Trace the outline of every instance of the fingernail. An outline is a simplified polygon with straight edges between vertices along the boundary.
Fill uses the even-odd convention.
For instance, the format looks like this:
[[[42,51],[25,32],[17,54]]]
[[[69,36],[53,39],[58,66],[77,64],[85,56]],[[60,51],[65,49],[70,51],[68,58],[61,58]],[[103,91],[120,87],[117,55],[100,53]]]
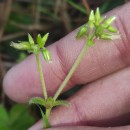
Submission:
[[[43,123],[40,121],[34,125],[27,130],[43,130]]]

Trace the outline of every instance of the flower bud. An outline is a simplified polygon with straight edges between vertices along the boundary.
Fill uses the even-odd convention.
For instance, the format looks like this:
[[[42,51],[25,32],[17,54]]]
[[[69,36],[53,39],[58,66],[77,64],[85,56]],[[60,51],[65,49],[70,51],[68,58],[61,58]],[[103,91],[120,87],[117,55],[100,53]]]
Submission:
[[[113,33],[117,33],[119,31],[117,29],[111,26],[108,26],[107,30],[108,28],[108,32],[109,31]]]
[[[117,17],[113,16],[109,18],[103,23],[104,28],[106,28],[112,24],[113,22],[113,20],[114,22],[116,18]]]
[[[37,37],[36,41],[38,42],[36,43],[40,45],[42,41],[42,38],[40,34],[38,34]]]
[[[82,26],[78,32],[76,37],[79,38],[80,38],[85,35],[87,31],[87,27],[85,25],[83,26]]]
[[[21,50],[29,50],[31,47],[29,43],[30,42],[23,42],[17,43],[11,42],[11,45],[10,46],[16,49]]]
[[[46,49],[45,48],[42,50],[42,54],[46,62],[47,60],[47,62],[51,61],[51,56],[50,52]]]
[[[48,38],[49,34],[48,32],[47,34],[45,34],[42,38],[40,34],[37,35],[37,43],[39,47],[39,48],[43,48]]]
[[[48,38],[49,34],[50,33],[46,33],[42,38],[42,43],[40,45],[41,47],[45,47],[44,46]]]
[[[94,22],[95,20],[94,12],[93,9],[90,13],[89,20],[90,21]]]
[[[94,26],[95,18],[93,9],[90,13],[88,24],[90,28],[93,28]]]
[[[95,14],[95,25],[98,26],[101,18],[99,8],[97,8]]]
[[[28,40],[31,45],[34,45],[34,41],[31,35],[29,33],[28,36]]]

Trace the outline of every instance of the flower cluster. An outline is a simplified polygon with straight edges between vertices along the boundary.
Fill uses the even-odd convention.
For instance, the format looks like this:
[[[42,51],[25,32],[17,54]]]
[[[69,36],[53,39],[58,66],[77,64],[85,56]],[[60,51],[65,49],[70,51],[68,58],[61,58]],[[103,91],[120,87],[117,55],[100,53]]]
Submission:
[[[36,45],[31,35],[29,33],[28,36],[28,41],[19,41],[18,43],[12,42],[11,41],[11,45],[9,45],[19,50],[25,50],[29,52],[30,53],[39,54],[37,53],[41,52],[45,60],[45,61],[49,61],[51,60],[51,56],[49,51],[45,48],[45,44],[48,38],[49,34],[50,33],[45,34],[42,38],[40,34],[38,34],[36,40]]]
[[[85,43],[89,46],[95,45],[94,44],[94,39],[112,40],[117,39],[120,37],[117,29],[112,26],[112,24],[115,20],[116,18],[117,17],[113,16],[107,19],[105,16],[103,17],[102,18],[99,10],[99,8],[97,8],[95,13],[95,15],[93,10],[92,10],[89,16],[89,19],[87,24],[83,25],[80,29],[77,34],[77,38],[81,38],[83,37],[87,38],[87,43]]]

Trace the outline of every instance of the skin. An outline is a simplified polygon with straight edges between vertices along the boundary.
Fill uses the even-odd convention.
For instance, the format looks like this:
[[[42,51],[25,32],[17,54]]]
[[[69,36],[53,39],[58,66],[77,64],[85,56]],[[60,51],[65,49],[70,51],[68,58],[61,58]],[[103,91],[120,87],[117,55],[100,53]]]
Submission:
[[[54,109],[51,115],[50,120],[52,126],[54,127],[48,130],[130,130],[130,65],[130,42],[129,44],[130,36],[130,21],[129,23],[130,15],[130,3],[129,3],[112,11],[107,14],[107,16],[112,15],[118,16],[115,25],[119,30],[121,34],[121,39],[113,41],[96,41],[96,45],[88,50],[81,63],[74,74],[70,81],[64,90],[65,91],[73,87],[78,84],[84,84],[84,87],[80,89],[77,93],[73,95],[68,99],[71,104],[69,107],[61,107]],[[80,40],[76,40],[75,37],[77,30],[76,30],[71,33],[65,37],[48,47],[51,53],[53,62],[49,65],[42,60],[42,65],[44,69],[44,73],[47,89],[49,96],[53,96],[55,92],[63,80],[79,53],[85,42],[85,39]],[[23,103],[27,103],[30,97],[37,96],[42,96],[41,86],[38,75],[37,68],[34,55],[30,55],[26,60],[12,68],[6,75],[3,82],[4,90],[7,95],[13,100],[17,102]],[[39,122],[28,130],[41,130],[43,125],[41,120]]]

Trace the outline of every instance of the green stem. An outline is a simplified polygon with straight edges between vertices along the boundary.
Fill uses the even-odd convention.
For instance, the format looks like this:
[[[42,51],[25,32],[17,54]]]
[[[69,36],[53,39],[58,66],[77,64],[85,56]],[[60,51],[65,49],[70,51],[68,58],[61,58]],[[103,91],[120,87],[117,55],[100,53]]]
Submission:
[[[50,128],[51,126],[49,122],[49,118],[51,110],[51,108],[47,109],[46,108],[46,113],[45,114],[46,118],[46,122],[44,122],[45,124],[44,123],[44,128]]]
[[[80,63],[84,55],[85,54],[88,47],[85,43],[85,47],[83,47],[83,48],[76,60],[69,72],[65,79],[55,94],[53,98],[55,100],[56,100],[64,88],[67,84],[69,80],[72,76],[76,69]]]
[[[38,70],[41,82],[42,86],[43,94],[44,94],[44,98],[47,99],[47,93],[44,79],[43,74],[43,73],[40,60],[38,52],[37,54],[35,54],[38,67]]]
[[[49,117],[50,115],[51,109],[49,108],[50,109],[46,109],[46,117],[49,121]]]

